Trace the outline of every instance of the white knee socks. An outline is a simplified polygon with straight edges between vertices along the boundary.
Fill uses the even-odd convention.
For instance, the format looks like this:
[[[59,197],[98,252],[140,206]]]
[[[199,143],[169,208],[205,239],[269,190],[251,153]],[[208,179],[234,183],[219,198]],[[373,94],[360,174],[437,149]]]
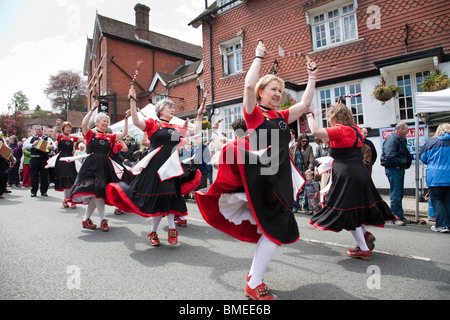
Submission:
[[[64,195],[63,201],[66,201],[67,197],[68,198],[70,194],[70,189],[64,189],[63,192],[63,197]]]
[[[86,209],[84,216],[83,221],[89,220],[91,216],[94,211],[96,206],[95,205],[95,199],[96,198],[92,197],[89,202]]]
[[[362,228],[363,227],[359,227],[354,230],[354,231],[352,230],[350,231],[353,236],[355,239],[358,245],[361,250],[366,251],[370,249],[368,248],[364,237],[364,233],[365,233]]]
[[[164,216],[160,215],[152,218],[152,223],[151,232],[157,232],[157,229],[163,217]],[[168,216],[167,214],[168,224],[168,228],[170,229],[174,229],[176,228],[174,220],[175,216],[174,214],[169,214]]]
[[[157,232],[157,227],[158,229],[159,223],[160,223],[163,216],[161,215],[157,216],[152,217],[152,223],[151,232]]]
[[[262,235],[256,246],[252,265],[249,274],[251,278],[248,284],[251,289],[253,289],[262,283],[262,279],[270,261],[278,248],[278,245],[271,241],[266,236]]]
[[[98,211],[100,216],[100,219],[103,220],[105,219],[105,204],[104,200],[105,199],[92,197],[89,202],[87,206],[83,220],[84,221],[85,221],[90,218],[96,207]]]
[[[103,220],[105,219],[105,203],[103,198],[95,198],[95,204],[100,216],[100,219]]]

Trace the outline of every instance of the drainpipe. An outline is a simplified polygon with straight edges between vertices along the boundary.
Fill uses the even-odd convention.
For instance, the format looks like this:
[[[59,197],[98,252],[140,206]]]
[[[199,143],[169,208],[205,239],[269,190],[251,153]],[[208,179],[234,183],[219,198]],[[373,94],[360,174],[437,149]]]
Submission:
[[[210,66],[210,76],[211,96],[211,111],[207,121],[211,121],[212,116],[214,113],[214,81],[213,77],[214,71],[213,62],[212,37],[212,27],[211,23],[207,20],[205,18],[205,22],[209,25],[209,46]],[[206,5],[206,0],[205,3]]]

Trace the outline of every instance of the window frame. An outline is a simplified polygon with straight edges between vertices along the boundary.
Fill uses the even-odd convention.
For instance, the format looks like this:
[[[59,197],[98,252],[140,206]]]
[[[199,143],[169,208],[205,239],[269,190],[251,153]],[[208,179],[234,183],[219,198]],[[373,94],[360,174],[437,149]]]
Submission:
[[[361,127],[365,126],[364,108],[362,86],[361,82],[351,82],[319,89],[318,90],[318,104],[320,108],[322,128],[331,127],[327,117],[329,106],[337,102],[340,95],[348,95],[354,97],[344,97],[342,101],[350,110],[352,113],[353,119],[355,124]]]
[[[243,72],[243,40],[242,36],[239,36],[226,41],[219,44],[219,52],[222,58],[222,71],[223,77],[232,76]],[[235,70],[231,70],[229,66],[229,57],[234,57],[234,61],[235,65],[234,66]],[[235,49],[236,45],[241,47],[236,50],[231,51],[227,49],[231,48]]]
[[[402,121],[409,121],[414,120],[414,118],[416,107],[415,93],[422,92],[420,85],[423,81],[427,77],[431,75],[431,70],[425,66],[421,68],[417,68],[407,71],[399,72],[395,73],[394,77],[396,85],[400,87],[402,91],[398,94],[398,98],[394,100],[396,100],[396,109],[398,113],[399,119]],[[404,90],[406,86],[399,84],[399,77],[403,77],[408,76],[410,77],[410,82],[408,86],[410,87],[410,94],[405,94]],[[411,101],[411,106],[408,106],[408,101]],[[420,72],[421,76],[417,77]],[[411,117],[408,116],[409,113]]]
[[[357,17],[356,15],[357,5],[356,1],[350,2],[337,1],[331,6],[330,4],[310,11],[307,14],[307,22],[310,26],[312,45],[313,52],[324,50],[359,40]],[[346,31],[346,26],[349,24],[344,20],[352,18],[353,18],[351,25],[353,27],[350,31]],[[345,38],[348,32],[354,33],[353,37]],[[345,8],[350,6],[354,7],[349,11],[345,12]],[[340,30],[338,36],[335,32],[333,35],[331,30]],[[330,28],[330,24],[335,25],[332,29]],[[318,41],[322,42],[320,46],[318,46]],[[320,32],[321,38],[317,37]],[[332,42],[332,38],[336,39]],[[315,29],[320,28],[320,31]],[[332,16],[329,16],[331,12]]]

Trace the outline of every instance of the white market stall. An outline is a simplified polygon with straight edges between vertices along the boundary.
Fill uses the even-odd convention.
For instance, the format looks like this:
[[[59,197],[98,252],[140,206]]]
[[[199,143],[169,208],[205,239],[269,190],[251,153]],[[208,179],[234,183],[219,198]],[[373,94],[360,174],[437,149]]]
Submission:
[[[154,104],[149,104],[139,111],[138,115],[140,119],[149,119],[147,118],[157,119],[155,108]],[[143,131],[134,125],[133,120],[132,122],[131,116],[128,120],[128,131],[129,135],[135,137],[135,139],[142,140],[143,135]],[[126,120],[122,120],[110,126],[113,133],[119,132],[119,131],[123,130],[125,121]],[[171,122],[180,126],[184,126],[185,120],[181,119],[177,117],[173,117]]]
[[[428,125],[436,125],[442,123],[450,122],[450,88],[448,88],[443,90],[431,92],[416,92],[416,105],[415,124],[416,132],[419,132],[419,118],[424,121]],[[419,216],[419,161],[415,161],[416,183],[416,212],[415,217],[418,222]],[[419,135],[417,133],[415,146],[419,147]]]

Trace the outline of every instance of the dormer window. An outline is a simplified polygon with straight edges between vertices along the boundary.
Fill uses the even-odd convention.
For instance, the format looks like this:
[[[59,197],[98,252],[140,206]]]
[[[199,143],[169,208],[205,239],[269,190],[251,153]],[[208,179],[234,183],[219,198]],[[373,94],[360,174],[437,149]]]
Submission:
[[[328,5],[322,9],[318,8],[308,12],[308,18],[311,29],[314,51],[331,47],[358,39],[356,12],[356,7],[354,3],[348,3],[344,5],[335,4],[335,7]]]
[[[223,76],[233,75],[242,71],[243,70],[242,55],[242,37],[238,37],[233,39],[232,39],[222,43],[219,46],[220,54],[222,55],[223,67]]]
[[[220,7],[227,4],[227,3],[231,3],[230,4],[219,10],[218,13],[221,13],[226,11],[242,3],[242,1],[234,1],[233,3],[233,0],[217,0],[217,4],[219,8]]]

